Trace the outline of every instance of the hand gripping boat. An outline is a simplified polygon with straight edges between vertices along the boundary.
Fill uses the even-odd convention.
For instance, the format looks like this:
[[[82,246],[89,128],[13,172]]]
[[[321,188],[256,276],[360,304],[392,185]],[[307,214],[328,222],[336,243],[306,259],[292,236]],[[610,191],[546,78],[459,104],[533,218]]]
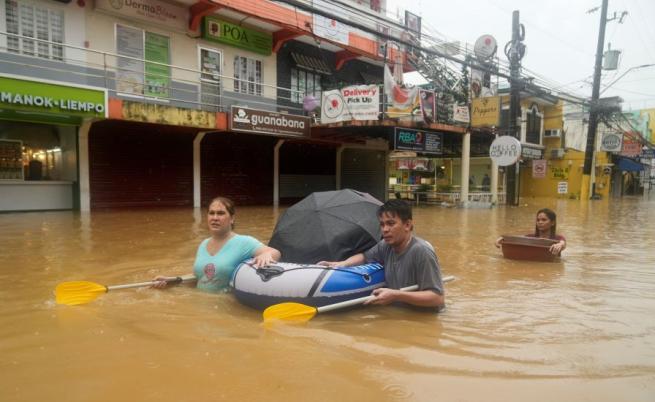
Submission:
[[[317,307],[358,298],[370,295],[373,289],[385,286],[383,266],[376,263],[350,267],[341,267],[333,268],[317,265],[286,263],[280,262],[257,270],[247,262],[241,264],[236,270],[231,283],[236,297],[241,303],[257,309],[262,310],[272,305],[285,302],[295,302]]]

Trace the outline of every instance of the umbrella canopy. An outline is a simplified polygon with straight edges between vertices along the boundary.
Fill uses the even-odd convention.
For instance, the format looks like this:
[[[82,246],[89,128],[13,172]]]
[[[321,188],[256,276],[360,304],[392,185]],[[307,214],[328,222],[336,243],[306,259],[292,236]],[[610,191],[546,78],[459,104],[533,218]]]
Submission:
[[[277,222],[269,245],[281,251],[283,260],[296,263],[315,263],[322,260],[333,261],[344,260],[352,255],[366,250],[376,244],[382,238],[376,211],[382,203],[367,193],[347,189],[337,191],[315,192],[287,209]]]

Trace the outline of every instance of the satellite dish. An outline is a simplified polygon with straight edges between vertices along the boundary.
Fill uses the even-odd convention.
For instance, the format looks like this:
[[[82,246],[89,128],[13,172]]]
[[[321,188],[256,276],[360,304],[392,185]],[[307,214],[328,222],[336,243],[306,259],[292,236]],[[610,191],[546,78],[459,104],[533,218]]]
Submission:
[[[477,58],[481,60],[487,60],[494,56],[496,52],[497,48],[497,43],[494,37],[490,35],[481,35],[476,41],[474,45],[474,53]]]

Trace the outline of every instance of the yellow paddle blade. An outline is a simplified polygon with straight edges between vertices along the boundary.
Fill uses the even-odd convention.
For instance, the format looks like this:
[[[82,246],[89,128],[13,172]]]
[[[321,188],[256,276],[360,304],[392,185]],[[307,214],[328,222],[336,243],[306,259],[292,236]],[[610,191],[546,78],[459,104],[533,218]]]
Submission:
[[[297,322],[305,322],[310,320],[317,314],[317,309],[314,307],[298,303],[290,302],[286,302],[270,306],[263,311],[263,318],[265,323],[277,320],[281,320]]]
[[[107,287],[96,283],[85,281],[73,281],[71,282],[65,282],[58,285],[55,290],[56,299],[56,303],[68,305],[78,305],[90,302],[96,299],[99,295],[107,292]]]

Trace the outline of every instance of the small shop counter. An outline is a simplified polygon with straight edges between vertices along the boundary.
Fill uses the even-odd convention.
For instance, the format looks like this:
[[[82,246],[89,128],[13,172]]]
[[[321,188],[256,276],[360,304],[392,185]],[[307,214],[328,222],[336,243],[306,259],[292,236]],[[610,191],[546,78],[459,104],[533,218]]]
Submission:
[[[73,209],[73,182],[69,181],[35,181],[8,180],[4,181],[0,181],[0,212],[13,211],[48,210],[62,210]]]

